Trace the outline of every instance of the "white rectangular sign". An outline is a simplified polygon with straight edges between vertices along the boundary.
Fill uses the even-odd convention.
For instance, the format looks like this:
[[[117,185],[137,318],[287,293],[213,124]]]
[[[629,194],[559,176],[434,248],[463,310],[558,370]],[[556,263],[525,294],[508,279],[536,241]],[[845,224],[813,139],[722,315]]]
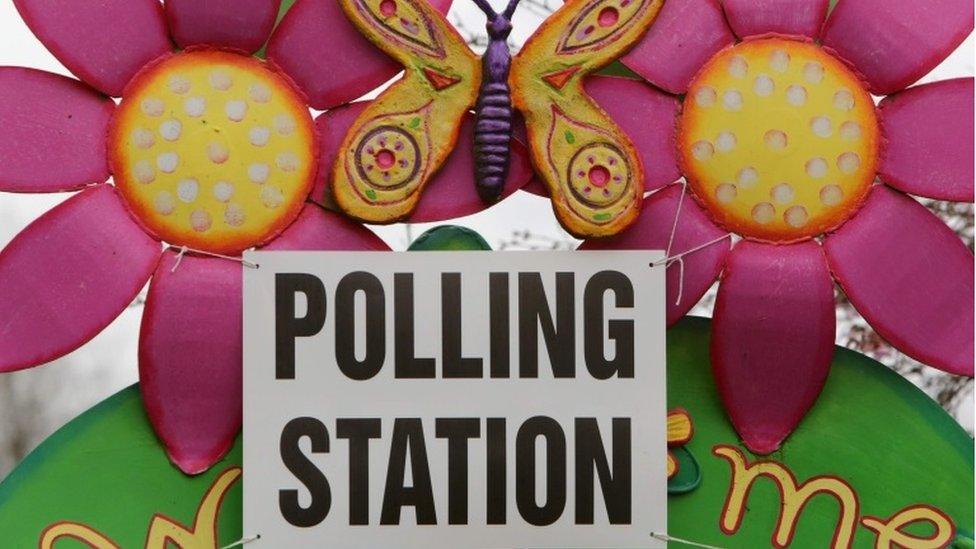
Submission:
[[[244,271],[244,534],[262,536],[248,547],[411,548],[573,548],[664,547],[649,534],[666,530],[665,269],[648,267],[661,252],[417,252],[399,253],[309,252],[253,252],[245,257],[261,267]]]

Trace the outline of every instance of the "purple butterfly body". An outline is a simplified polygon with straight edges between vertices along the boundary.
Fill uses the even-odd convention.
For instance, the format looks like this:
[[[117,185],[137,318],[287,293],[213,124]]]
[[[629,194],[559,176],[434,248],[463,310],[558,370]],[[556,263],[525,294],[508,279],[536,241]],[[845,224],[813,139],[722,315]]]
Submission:
[[[502,193],[509,171],[511,151],[513,108],[508,80],[512,58],[506,41],[512,29],[511,19],[520,0],[511,0],[503,12],[497,14],[485,0],[473,0],[488,18],[487,27],[490,42],[482,61],[483,78],[475,110],[476,120],[474,143],[475,181],[479,195],[485,202],[492,203],[498,200]]]

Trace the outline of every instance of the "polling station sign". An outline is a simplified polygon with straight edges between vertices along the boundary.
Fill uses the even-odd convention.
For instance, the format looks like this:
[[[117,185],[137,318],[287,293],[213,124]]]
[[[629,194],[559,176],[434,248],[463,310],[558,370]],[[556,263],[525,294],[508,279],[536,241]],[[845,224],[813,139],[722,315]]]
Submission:
[[[415,252],[405,253],[333,252],[253,252],[245,258],[260,268],[244,270],[244,535],[260,537],[251,546],[357,548],[371,547],[479,549],[506,548],[660,547],[649,534],[666,530],[665,270],[651,267],[659,252]]]

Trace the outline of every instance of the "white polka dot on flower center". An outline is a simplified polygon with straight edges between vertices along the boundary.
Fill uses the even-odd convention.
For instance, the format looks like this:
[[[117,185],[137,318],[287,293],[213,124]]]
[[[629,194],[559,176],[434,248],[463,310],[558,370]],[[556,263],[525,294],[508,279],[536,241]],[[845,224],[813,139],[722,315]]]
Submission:
[[[823,138],[827,138],[831,136],[833,131],[830,119],[824,116],[819,116],[812,119],[810,124],[813,132],[816,135]]]
[[[735,198],[738,192],[734,184],[724,183],[718,186],[716,190],[716,197],[719,202],[726,203],[731,203]]]
[[[717,101],[717,95],[714,89],[706,86],[699,89],[695,95],[695,99],[698,105],[704,107],[712,107]]]
[[[253,164],[248,167],[247,173],[250,180],[255,183],[261,184],[267,181],[270,174],[270,167],[266,164]]]
[[[133,141],[136,146],[141,149],[150,149],[155,143],[155,138],[152,132],[143,128],[137,128],[133,133]]]
[[[714,153],[714,147],[709,141],[701,141],[696,143],[692,147],[692,153],[697,160],[706,160],[712,157]]]
[[[775,186],[771,191],[771,197],[776,203],[783,204],[790,204],[794,199],[795,193],[791,185],[783,183]]]
[[[787,90],[787,99],[790,105],[797,107],[801,107],[805,105],[807,100],[808,94],[806,88],[800,85],[792,85]]]
[[[170,119],[163,122],[160,126],[160,135],[167,141],[172,142],[176,141],[180,138],[182,131],[182,123],[177,119]]]
[[[233,185],[231,183],[224,181],[219,181],[215,184],[213,192],[216,199],[222,202],[228,202],[233,195],[234,189]]]
[[[746,188],[754,186],[757,182],[759,177],[755,168],[747,167],[740,170],[737,175],[736,179],[739,186]]]
[[[248,107],[246,102],[242,100],[234,100],[226,103],[225,110],[227,116],[231,121],[240,122],[246,117]]]
[[[187,203],[191,203],[196,200],[199,190],[199,184],[197,180],[193,179],[182,179],[177,186],[177,195],[182,202]]]
[[[256,147],[263,147],[267,145],[270,139],[271,132],[268,127],[253,127],[249,132],[249,142]]]
[[[838,157],[837,164],[838,168],[845,174],[851,174],[857,171],[860,166],[860,158],[856,153],[850,152],[846,152]]]
[[[825,73],[823,65],[818,62],[807,62],[803,70],[804,77],[809,84],[819,84],[824,80]]]
[[[853,94],[847,89],[837,91],[833,97],[833,104],[838,110],[847,111],[851,111],[855,106],[855,100]]]
[[[261,199],[265,206],[272,209],[279,207],[283,201],[283,196],[281,190],[275,187],[270,186],[262,187],[261,194]]]
[[[157,166],[159,170],[165,173],[174,173],[179,164],[179,155],[173,152],[160,154],[157,158]]]
[[[276,159],[276,164],[279,169],[288,172],[293,172],[299,168],[299,159],[292,153],[286,152],[278,155]]]
[[[212,216],[208,211],[199,209],[193,211],[190,216],[190,222],[193,229],[198,232],[205,232],[210,229],[212,222]]]
[[[173,75],[169,80],[168,86],[171,92],[178,95],[183,95],[189,92],[191,88],[191,84],[188,79],[181,75]]]
[[[823,204],[827,206],[835,206],[841,203],[843,199],[843,190],[837,185],[827,185],[822,187],[819,194],[820,199]]]
[[[225,70],[217,69],[210,73],[209,80],[210,84],[215,90],[226,91],[230,89],[233,84],[233,81],[231,77]]]
[[[186,99],[183,105],[186,115],[196,118],[202,116],[206,110],[206,99],[202,97],[197,96]]]
[[[787,224],[793,227],[799,228],[806,224],[809,217],[805,207],[798,205],[788,208],[784,214],[784,219]]]
[[[839,225],[853,213],[871,186],[878,162],[879,127],[871,96],[850,68],[814,43],[775,37],[748,40],[714,54],[690,84],[679,121],[678,144],[682,168],[692,190],[722,226],[747,238],[775,241],[793,241],[816,236]]]
[[[157,212],[163,215],[170,215],[176,209],[176,202],[172,194],[167,191],[161,191],[156,196],[154,202],[154,206]]]
[[[840,128],[840,135],[846,140],[852,141],[860,139],[862,134],[861,130],[861,126],[859,123],[852,121],[845,121]]]
[[[317,168],[317,153],[314,149],[314,123],[305,101],[273,67],[256,58],[225,51],[196,49],[171,55],[135,76],[116,111],[109,134],[109,160],[118,189],[142,224],[156,236],[169,244],[225,254],[261,245],[288,226],[304,205]]]
[[[272,98],[272,92],[265,84],[256,83],[249,86],[249,95],[252,101],[259,103],[268,103]]]
[[[723,104],[726,109],[732,111],[737,111],[742,109],[744,101],[742,94],[737,90],[728,90],[723,96]]]
[[[715,148],[719,151],[725,153],[731,152],[737,146],[737,140],[735,135],[730,132],[722,132],[716,137]]]
[[[224,218],[226,223],[231,226],[238,227],[244,224],[246,218],[246,214],[241,206],[237,204],[232,203],[227,205],[224,211]]]
[[[207,154],[210,161],[216,164],[223,164],[229,159],[230,153],[227,147],[221,143],[217,142],[212,142],[207,147]]]
[[[758,76],[757,76],[754,82],[754,92],[757,96],[764,97],[768,97],[774,93],[775,89],[775,82],[770,76],[763,74]]]
[[[136,178],[140,183],[147,184],[152,182],[155,180],[156,174],[152,164],[147,160],[139,160],[134,166],[134,173]]]
[[[294,119],[289,115],[283,114],[275,117],[274,122],[275,129],[280,135],[287,136],[294,132],[296,127]]]
[[[165,111],[165,105],[159,98],[150,97],[143,100],[141,104],[142,113],[150,117],[160,117]]]
[[[775,214],[775,209],[771,203],[763,202],[755,205],[752,210],[751,214],[756,223],[764,225],[771,222],[774,218]]]
[[[733,56],[729,65],[729,72],[734,78],[743,79],[748,75],[749,65],[745,58],[738,56]]]
[[[808,161],[805,166],[806,173],[812,178],[817,179],[825,177],[828,173],[829,167],[826,161],[822,158],[815,158]]]
[[[786,133],[780,130],[769,130],[764,134],[763,139],[764,142],[769,149],[779,151],[785,149],[788,145],[788,137]]]
[[[789,68],[791,57],[785,50],[773,50],[770,55],[770,67],[775,71],[779,73],[785,73]]]

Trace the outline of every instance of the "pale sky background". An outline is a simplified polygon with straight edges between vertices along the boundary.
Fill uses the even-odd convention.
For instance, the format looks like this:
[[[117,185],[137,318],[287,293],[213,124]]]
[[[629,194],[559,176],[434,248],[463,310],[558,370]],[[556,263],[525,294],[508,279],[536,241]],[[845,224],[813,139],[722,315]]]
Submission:
[[[4,424],[15,421],[11,414],[30,414],[38,426],[31,438],[33,446],[66,421],[94,404],[137,380],[136,356],[141,307],[132,307],[95,339],[69,355],[42,367],[7,375],[19,394],[38,389],[37,400],[0,401],[0,440],[5,436]],[[556,239],[569,239],[554,219],[548,200],[520,193],[477,215],[452,221],[479,231],[493,246],[511,237],[513,231],[528,231]],[[37,41],[20,18],[11,0],[0,0],[0,65],[25,66],[68,75],[68,71]],[[40,215],[65,199],[68,195],[32,195],[0,194],[0,247],[4,246],[21,230]],[[971,35],[962,46],[922,82],[973,75],[974,40]],[[452,21],[461,21],[470,31],[483,31],[484,18],[470,0],[456,0],[450,16]],[[516,16],[513,41],[521,44],[542,19],[524,8]],[[402,225],[380,228],[376,231],[397,251],[407,246],[407,232]],[[416,225],[410,232],[415,237],[431,225]],[[972,430],[971,401],[964,420]],[[7,469],[0,462],[0,479]],[[502,0],[493,0],[494,5],[503,5]]]

